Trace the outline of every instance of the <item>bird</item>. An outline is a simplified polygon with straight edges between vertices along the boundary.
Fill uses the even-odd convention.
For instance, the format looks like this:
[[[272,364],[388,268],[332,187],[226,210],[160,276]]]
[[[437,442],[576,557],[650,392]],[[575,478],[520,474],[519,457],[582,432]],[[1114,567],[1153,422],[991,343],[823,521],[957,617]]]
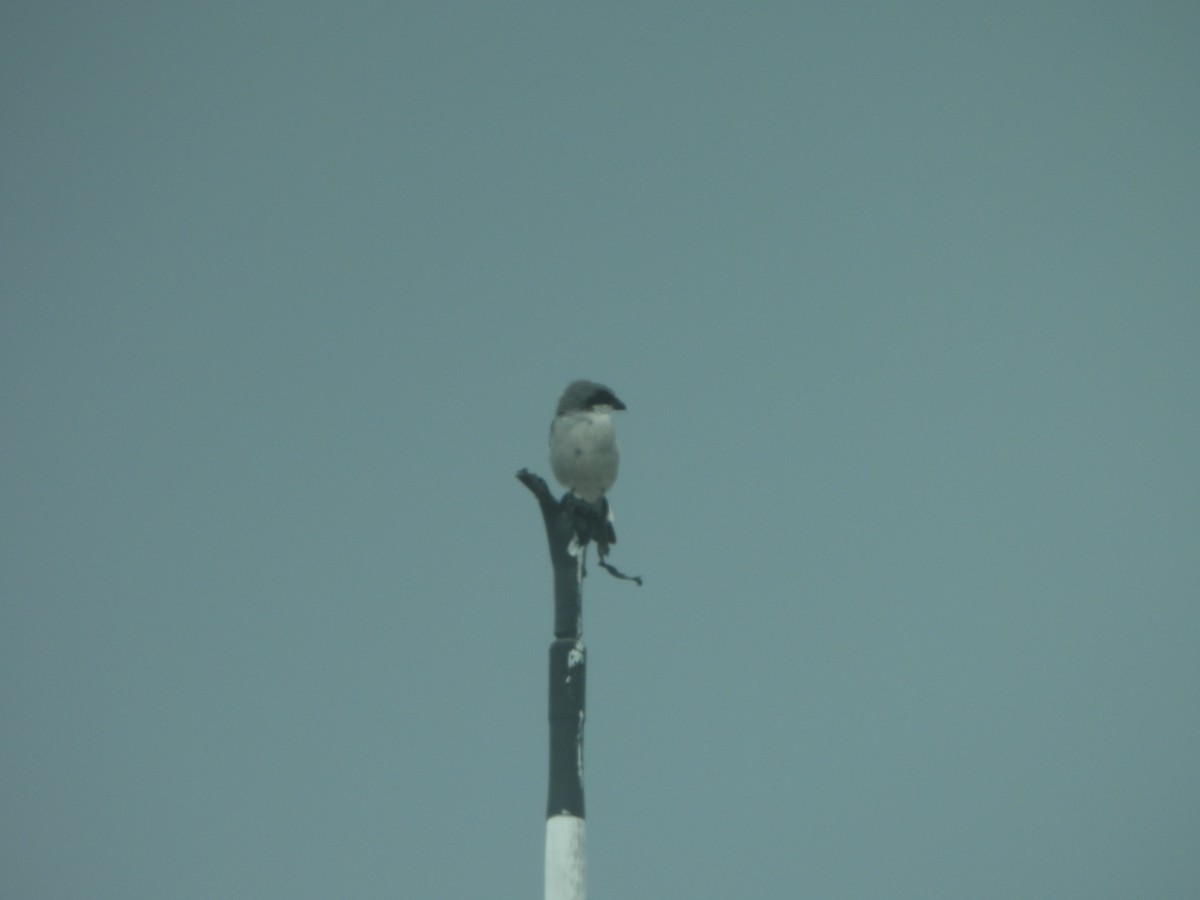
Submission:
[[[601,506],[606,493],[616,481],[619,465],[619,453],[611,412],[627,409],[610,388],[590,380],[575,380],[568,385],[558,402],[549,437],[549,462],[557,480],[579,498],[594,506]]]
[[[600,565],[614,577],[643,585],[642,576],[628,576],[606,561],[611,545],[617,543],[606,493],[616,481],[619,465],[619,453],[612,417],[612,412],[626,410],[626,406],[608,386],[588,380],[576,380],[569,384],[559,399],[549,436],[549,461],[555,476],[568,490],[561,501],[562,512],[569,518],[574,534],[569,547],[571,555],[578,555],[581,577],[586,575],[586,550],[589,543],[595,541]]]

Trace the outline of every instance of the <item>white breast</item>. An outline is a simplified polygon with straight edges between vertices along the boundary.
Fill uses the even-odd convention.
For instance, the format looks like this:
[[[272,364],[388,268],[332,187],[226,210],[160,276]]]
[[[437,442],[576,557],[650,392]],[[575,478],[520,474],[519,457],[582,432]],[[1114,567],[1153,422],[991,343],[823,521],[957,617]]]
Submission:
[[[586,411],[565,414],[555,418],[551,429],[549,458],[554,475],[563,485],[585,500],[596,502],[610,488],[617,478],[619,455],[611,416],[606,412]]]

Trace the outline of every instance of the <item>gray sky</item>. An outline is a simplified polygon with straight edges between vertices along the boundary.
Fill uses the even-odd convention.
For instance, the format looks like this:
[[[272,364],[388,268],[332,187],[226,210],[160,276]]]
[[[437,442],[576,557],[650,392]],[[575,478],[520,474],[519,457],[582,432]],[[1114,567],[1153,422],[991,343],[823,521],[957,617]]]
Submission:
[[[552,620],[549,566],[537,507],[512,475],[525,465],[548,475],[544,442],[555,399],[572,377],[603,380],[625,401],[615,563],[647,578],[641,590],[594,572],[584,587],[589,669],[587,784],[590,889],[595,898],[1193,898],[1200,894],[1200,603],[1200,352],[1200,13],[1194,3],[749,3],[62,4],[9,2],[0,16],[0,741],[0,887],[12,898],[436,898],[541,896],[546,768],[546,655]]]

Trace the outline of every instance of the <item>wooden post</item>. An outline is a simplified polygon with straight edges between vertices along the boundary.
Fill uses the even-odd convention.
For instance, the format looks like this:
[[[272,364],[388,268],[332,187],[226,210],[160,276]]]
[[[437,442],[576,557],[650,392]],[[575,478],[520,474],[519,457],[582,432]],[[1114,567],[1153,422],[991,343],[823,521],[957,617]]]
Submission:
[[[583,548],[575,539],[575,523],[570,511],[554,498],[544,480],[524,469],[516,476],[536,496],[543,515],[554,574],[554,639],[549,648],[549,781],[547,804],[545,859],[545,900],[586,900],[586,852],[583,778],[586,671],[586,649],[582,640],[582,580]]]

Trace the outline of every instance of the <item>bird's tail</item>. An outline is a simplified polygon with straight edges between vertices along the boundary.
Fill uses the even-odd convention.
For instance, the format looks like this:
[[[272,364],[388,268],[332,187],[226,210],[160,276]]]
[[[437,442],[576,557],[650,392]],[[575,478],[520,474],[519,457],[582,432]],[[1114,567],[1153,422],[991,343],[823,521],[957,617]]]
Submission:
[[[595,542],[602,557],[607,553],[608,546],[616,543],[616,537],[611,510],[607,498],[602,495],[597,502],[587,501],[570,491],[563,499],[564,505],[568,506],[574,526],[576,538],[579,544],[585,545],[589,542]]]

